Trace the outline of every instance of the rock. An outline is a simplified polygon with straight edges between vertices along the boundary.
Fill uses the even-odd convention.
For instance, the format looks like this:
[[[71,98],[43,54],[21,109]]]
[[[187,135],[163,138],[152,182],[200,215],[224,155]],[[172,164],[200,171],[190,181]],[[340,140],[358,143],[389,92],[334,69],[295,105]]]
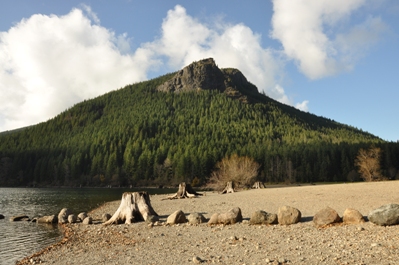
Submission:
[[[159,221],[159,216],[152,215],[148,215],[146,221],[148,223],[155,223]]]
[[[237,98],[243,101],[248,102],[248,97],[242,94],[243,89],[251,94],[258,93],[258,89],[246,79],[244,75],[239,70],[230,68],[228,69],[219,69],[212,57],[192,63],[176,73],[171,79],[160,85],[156,89],[163,92],[173,92],[177,93],[187,91],[210,90],[218,90],[225,93],[229,97]],[[236,89],[241,87],[241,90]]]
[[[68,215],[68,223],[76,223],[77,222],[77,218],[76,215],[72,214]]]
[[[301,212],[297,209],[293,207],[289,206],[283,206],[278,209],[278,223],[281,225],[289,225],[297,223],[301,220]]]
[[[109,215],[111,214],[105,213],[103,214],[102,215],[102,222],[106,222],[113,216]]]
[[[198,264],[202,263],[203,262],[201,258],[197,257],[193,257],[193,263]]]
[[[228,224],[234,224],[238,222],[241,222],[243,218],[242,217],[241,210],[239,207],[235,207],[235,208],[229,210],[228,212],[220,214],[218,213],[213,214],[208,222],[208,225],[223,224],[227,225]]]
[[[202,214],[198,213],[191,213],[188,217],[188,219],[187,217],[189,223],[192,224],[198,224],[205,223],[206,221],[206,219]]]
[[[30,218],[28,216],[24,215],[18,215],[20,216],[16,216],[10,217],[9,221],[10,220],[11,222],[22,221],[30,221]]]
[[[0,214],[0,219],[4,219],[5,218],[4,215]]]
[[[201,89],[216,89],[221,91],[225,89],[224,78],[223,72],[217,67],[213,59],[209,58],[210,59],[205,59],[198,62],[195,62],[185,67],[177,73],[174,77],[163,84],[157,87],[157,91],[170,92],[195,91]]]
[[[342,220],[341,219],[337,212],[333,209],[329,207],[325,207],[327,208],[322,209],[315,214],[313,218],[313,221],[316,226],[321,226],[328,225],[334,223],[340,222]]]
[[[78,214],[77,219],[77,220],[81,222],[87,217],[88,217],[87,213],[86,212],[82,212]]]
[[[397,204],[388,204],[380,207],[371,211],[368,216],[369,221],[370,221],[375,224],[383,226],[387,226],[399,224],[399,205]]]
[[[180,210],[179,210],[177,211],[176,211],[168,217],[166,222],[167,224],[171,224],[186,223],[187,221],[187,220],[184,213]]]
[[[68,208],[63,208],[58,215],[58,223],[60,224],[64,224],[68,222],[68,217],[71,213]]]
[[[275,214],[265,212],[260,210],[253,213],[250,220],[250,224],[254,225],[261,224],[272,224],[277,223],[277,215]]]
[[[347,208],[344,212],[343,215],[343,222],[349,224],[357,224],[365,222],[363,215],[357,210],[351,208]]]
[[[52,215],[50,216],[45,216],[36,218],[36,222],[39,223],[49,223],[47,224],[53,223],[57,223],[58,219],[56,215]]]
[[[83,221],[82,223],[86,225],[92,224],[93,221],[91,217],[86,217]]]

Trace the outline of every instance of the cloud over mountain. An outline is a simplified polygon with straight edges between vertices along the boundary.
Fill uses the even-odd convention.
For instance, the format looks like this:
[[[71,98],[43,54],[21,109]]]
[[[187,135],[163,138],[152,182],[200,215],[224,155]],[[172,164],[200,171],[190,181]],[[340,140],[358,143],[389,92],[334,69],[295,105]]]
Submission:
[[[128,84],[144,80],[151,76],[178,70],[194,61],[210,57],[214,58],[219,67],[237,67],[260,91],[281,102],[295,106],[302,110],[308,111],[308,101],[294,102],[290,96],[286,94],[282,83],[286,58],[294,60],[302,72],[311,79],[322,78],[352,68],[354,63],[372,43],[378,40],[386,27],[379,17],[370,17],[346,31],[332,30],[333,34],[327,29],[334,29],[360,7],[365,4],[365,0],[311,1],[293,1],[282,0],[274,2],[273,29],[270,36],[282,43],[282,51],[262,46],[260,35],[244,24],[229,24],[222,19],[203,22],[187,14],[186,9],[179,5],[168,11],[162,23],[159,36],[155,36],[153,41],[142,43],[136,50],[131,50],[129,36],[125,33],[119,35],[101,25],[100,19],[89,6],[83,5],[62,16],[37,14],[22,20],[7,31],[0,33],[0,131],[12,129],[44,121],[54,116],[76,103],[88,98],[92,98]]]
[[[272,23],[273,29],[270,36],[280,41],[283,47],[283,50],[287,57],[296,61],[299,69],[310,79],[317,79],[336,74],[342,71],[347,71],[352,69],[355,62],[369,47],[379,39],[382,33],[386,30],[386,26],[379,17],[370,17],[347,30],[343,30],[342,23],[345,24],[350,20],[350,15],[367,3],[365,0],[338,0],[334,1],[324,0],[315,1],[311,0],[289,1],[291,0],[273,0],[274,12],[272,19]]]

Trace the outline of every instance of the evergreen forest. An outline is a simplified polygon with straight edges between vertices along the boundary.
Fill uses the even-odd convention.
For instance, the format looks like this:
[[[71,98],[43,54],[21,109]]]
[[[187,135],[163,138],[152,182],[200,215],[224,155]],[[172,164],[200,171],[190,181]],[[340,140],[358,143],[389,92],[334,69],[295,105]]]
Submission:
[[[260,164],[258,180],[268,183],[299,183],[360,181],[354,161],[359,149],[376,146],[382,149],[381,169],[384,176],[393,180],[398,176],[399,164],[399,144],[385,141],[362,130],[302,111],[278,102],[263,94],[257,93],[250,95],[254,100],[250,103],[235,99],[218,90],[202,90],[178,93],[156,91],[157,87],[173,77],[174,73],[147,81],[130,85],[98,97],[79,103],[46,122],[17,130],[0,133],[0,186],[145,186],[149,185],[170,186],[185,181],[195,186],[205,185],[218,161],[235,154],[250,157]],[[244,95],[246,90],[240,90]]]

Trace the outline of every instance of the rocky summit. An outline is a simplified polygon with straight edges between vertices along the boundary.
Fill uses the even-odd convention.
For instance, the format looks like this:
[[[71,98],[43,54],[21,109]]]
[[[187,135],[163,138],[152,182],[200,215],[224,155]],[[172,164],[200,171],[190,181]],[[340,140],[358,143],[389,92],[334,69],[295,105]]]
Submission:
[[[171,79],[162,84],[157,87],[157,91],[168,92],[176,92],[174,93],[184,92],[206,90],[218,90],[227,94],[228,96],[240,99],[241,101],[248,102],[248,95],[258,94],[258,90],[255,85],[251,84],[239,70],[231,68],[221,69],[217,66],[213,58],[209,58],[196,62],[194,62],[176,73]]]

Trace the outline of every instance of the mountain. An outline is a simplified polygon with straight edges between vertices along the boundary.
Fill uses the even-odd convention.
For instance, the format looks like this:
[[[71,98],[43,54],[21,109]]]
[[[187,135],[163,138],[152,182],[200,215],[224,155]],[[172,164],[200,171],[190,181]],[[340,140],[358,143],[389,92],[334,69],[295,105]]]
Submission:
[[[381,168],[387,176],[394,177],[399,167],[398,145],[386,142],[375,136],[352,127],[296,109],[278,102],[260,93],[237,68],[219,69],[213,59],[205,59],[189,65],[178,72],[165,75],[155,79],[127,86],[96,98],[79,103],[46,122],[14,131],[0,134],[0,186],[36,185],[96,186],[115,185],[172,185],[186,180],[196,186],[206,183],[216,163],[225,157],[235,154],[252,157],[261,165],[259,180],[269,182],[353,181],[358,179],[354,160],[360,148],[367,148],[372,145],[381,147],[385,153]]]

